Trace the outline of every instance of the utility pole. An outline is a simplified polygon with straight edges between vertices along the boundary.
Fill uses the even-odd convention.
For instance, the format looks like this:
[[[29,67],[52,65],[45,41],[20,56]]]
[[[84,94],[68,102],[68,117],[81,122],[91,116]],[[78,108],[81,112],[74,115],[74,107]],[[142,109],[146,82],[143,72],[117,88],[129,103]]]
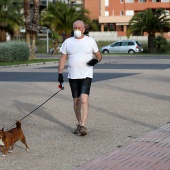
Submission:
[[[49,52],[49,29],[47,27],[46,34],[46,51],[48,55]],[[48,0],[46,0],[46,7],[48,10]]]

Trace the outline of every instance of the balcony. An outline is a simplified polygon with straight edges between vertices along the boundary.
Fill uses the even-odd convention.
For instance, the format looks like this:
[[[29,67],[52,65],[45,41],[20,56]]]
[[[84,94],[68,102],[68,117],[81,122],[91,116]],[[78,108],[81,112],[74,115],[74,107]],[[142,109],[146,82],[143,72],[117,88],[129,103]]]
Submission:
[[[104,16],[99,16],[99,23],[116,23],[116,25],[128,25],[130,20],[132,17],[133,16],[106,16],[108,17]]]
[[[147,0],[125,0],[125,3],[147,3]],[[170,0],[149,0],[149,2],[156,2],[154,3],[158,2],[161,3],[159,2],[163,3],[170,2]]]

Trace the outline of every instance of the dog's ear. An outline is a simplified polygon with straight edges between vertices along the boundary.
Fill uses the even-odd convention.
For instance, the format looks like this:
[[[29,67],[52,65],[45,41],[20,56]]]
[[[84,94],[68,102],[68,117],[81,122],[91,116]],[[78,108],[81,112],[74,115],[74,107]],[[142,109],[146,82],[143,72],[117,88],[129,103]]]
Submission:
[[[4,126],[2,129],[3,133],[4,131]]]

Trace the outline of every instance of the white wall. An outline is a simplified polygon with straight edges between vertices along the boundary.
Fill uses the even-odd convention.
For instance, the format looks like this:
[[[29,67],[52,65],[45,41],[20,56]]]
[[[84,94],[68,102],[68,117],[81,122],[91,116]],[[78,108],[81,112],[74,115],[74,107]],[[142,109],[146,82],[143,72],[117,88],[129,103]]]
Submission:
[[[93,37],[96,41],[111,41],[124,40],[128,39],[127,36],[118,36],[116,31],[111,31],[109,32],[89,32],[89,36]],[[146,41],[148,40],[148,36],[130,36],[129,39],[133,39],[141,41]]]

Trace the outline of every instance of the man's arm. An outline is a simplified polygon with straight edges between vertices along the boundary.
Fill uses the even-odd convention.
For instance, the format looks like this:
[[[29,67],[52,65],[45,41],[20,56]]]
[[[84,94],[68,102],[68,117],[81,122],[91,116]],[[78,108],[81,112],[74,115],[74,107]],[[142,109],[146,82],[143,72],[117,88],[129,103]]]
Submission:
[[[62,73],[65,65],[66,63],[67,58],[67,54],[62,54],[59,61],[58,69],[58,73]]]
[[[94,66],[95,65],[102,60],[102,56],[100,52],[99,51],[95,53],[95,58],[94,58],[87,62],[87,65],[90,66]]]
[[[99,51],[95,53],[95,56],[97,59],[99,63],[102,59],[102,55]]]

